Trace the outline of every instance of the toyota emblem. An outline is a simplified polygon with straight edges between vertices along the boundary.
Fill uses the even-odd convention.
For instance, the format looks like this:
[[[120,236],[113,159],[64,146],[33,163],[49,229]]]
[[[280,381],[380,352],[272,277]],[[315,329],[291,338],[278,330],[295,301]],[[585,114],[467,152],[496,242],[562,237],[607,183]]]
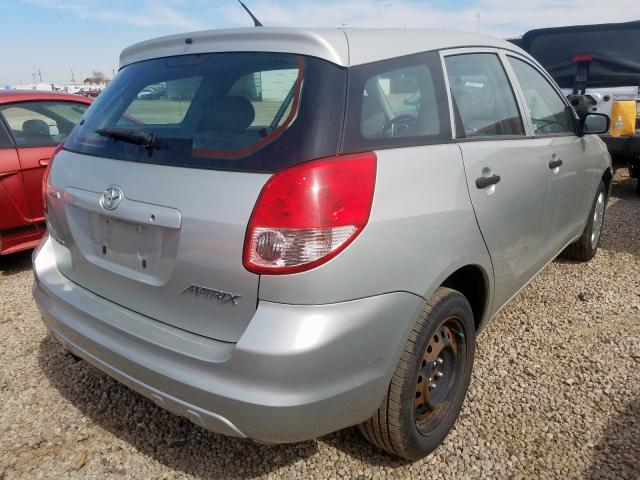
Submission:
[[[100,199],[100,204],[103,209],[110,211],[114,210],[117,208],[124,196],[121,188],[117,186],[109,186],[102,195]]]

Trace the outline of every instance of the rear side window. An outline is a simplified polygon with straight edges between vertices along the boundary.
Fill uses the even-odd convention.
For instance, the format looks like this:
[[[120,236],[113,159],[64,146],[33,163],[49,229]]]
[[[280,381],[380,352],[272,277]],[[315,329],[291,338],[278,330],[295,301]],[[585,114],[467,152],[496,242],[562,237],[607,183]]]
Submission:
[[[16,103],[0,108],[0,113],[8,127],[17,146],[22,148],[55,146],[65,140],[88,107],[85,103],[46,101],[33,101]]]
[[[464,135],[458,133],[458,137],[471,137],[518,136],[524,135],[524,128],[515,97],[506,73],[498,56],[492,53],[475,53],[449,56],[445,58],[446,69],[452,96],[454,101],[458,125],[463,125]]]
[[[254,53],[230,52],[190,55],[155,59],[128,65],[121,70],[109,87],[95,102],[85,121],[65,145],[68,150],[117,159],[192,167],[261,172],[272,172],[300,162],[337,153],[345,100],[346,70],[323,60],[294,54],[260,52]],[[155,138],[155,148],[148,148],[122,136],[122,131],[134,132],[137,138]]]
[[[554,134],[568,134],[573,135],[575,131],[573,115],[571,110],[541,73],[527,63],[519,59],[509,56],[509,62],[513,69],[523,92],[529,114],[531,118],[535,135]]]
[[[430,52],[355,67],[350,70],[348,110],[343,151],[350,152],[370,149],[387,148],[448,142],[451,138],[450,125],[441,66],[436,53]]]

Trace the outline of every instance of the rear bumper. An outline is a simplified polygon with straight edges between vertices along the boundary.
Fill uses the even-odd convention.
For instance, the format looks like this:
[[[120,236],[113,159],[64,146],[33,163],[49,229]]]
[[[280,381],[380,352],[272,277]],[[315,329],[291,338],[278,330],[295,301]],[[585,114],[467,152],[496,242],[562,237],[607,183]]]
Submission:
[[[69,350],[166,409],[191,420],[204,428],[227,435],[250,438],[267,443],[295,442],[313,438],[363,421],[375,411],[382,399],[408,331],[422,303],[421,298],[408,293],[399,292],[336,304],[308,306],[260,302],[253,318],[238,343],[226,343],[195,335],[145,317],[95,295],[70,281],[57,270],[52,252],[51,241],[48,237],[34,253],[35,280],[33,293],[47,329]]]

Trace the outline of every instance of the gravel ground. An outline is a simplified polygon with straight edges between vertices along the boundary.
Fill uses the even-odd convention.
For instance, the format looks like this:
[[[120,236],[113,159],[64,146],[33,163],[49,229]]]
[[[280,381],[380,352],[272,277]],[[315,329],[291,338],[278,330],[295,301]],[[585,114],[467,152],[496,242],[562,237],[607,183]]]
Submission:
[[[0,339],[0,479],[23,478],[356,478],[539,478],[640,479],[640,199],[634,196],[632,183],[622,170],[616,174],[614,195],[608,208],[601,249],[594,261],[585,265],[556,260],[498,316],[479,338],[476,369],[460,420],[443,445],[427,459],[413,464],[401,463],[363,442],[354,427],[311,442],[280,446],[266,446],[212,434],[162,410],[82,361],[77,362],[46,334],[30,295],[32,279],[28,254],[0,259]]]

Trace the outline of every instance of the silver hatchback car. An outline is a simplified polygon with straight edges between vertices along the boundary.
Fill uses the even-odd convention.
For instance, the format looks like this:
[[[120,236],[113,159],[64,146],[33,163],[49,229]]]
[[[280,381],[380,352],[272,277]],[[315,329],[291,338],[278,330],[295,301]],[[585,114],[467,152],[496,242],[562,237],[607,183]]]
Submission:
[[[472,371],[476,335],[505,304],[557,255],[588,261],[596,252],[612,176],[609,154],[595,133],[607,130],[608,118],[594,115],[579,119],[548,75],[530,56],[506,41],[474,34],[405,29],[383,30],[254,28],[210,31],[168,37],[137,44],[123,51],[120,71],[55,156],[43,187],[49,233],[34,254],[34,296],[49,332],[70,351],[172,412],[214,432],[271,443],[303,441],[358,423],[365,438],[393,454],[412,460],[426,455],[443,441],[461,409]]]

